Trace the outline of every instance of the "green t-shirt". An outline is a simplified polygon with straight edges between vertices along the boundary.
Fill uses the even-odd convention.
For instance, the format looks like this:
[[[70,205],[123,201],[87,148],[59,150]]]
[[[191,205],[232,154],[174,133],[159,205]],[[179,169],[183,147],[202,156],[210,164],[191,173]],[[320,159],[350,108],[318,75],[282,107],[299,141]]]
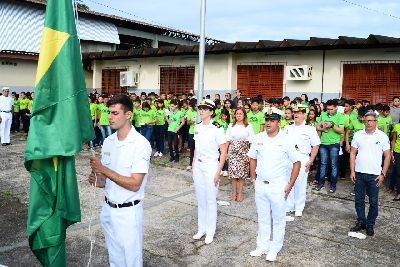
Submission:
[[[135,121],[135,125],[133,125],[137,128],[141,127],[140,126],[140,113],[142,109],[134,109],[133,112],[133,118]]]
[[[139,120],[141,125],[147,124],[148,125],[154,125],[153,121],[156,116],[155,111],[150,109],[147,111],[146,111],[142,109],[140,112],[139,116]]]
[[[95,118],[95,117],[97,110],[97,105],[94,103],[90,103],[90,107],[91,117],[93,121]]]
[[[98,105],[98,109],[100,110],[100,125],[110,125],[109,122],[109,111],[107,106],[103,103],[102,103]]]
[[[349,125],[348,130],[352,130],[351,131],[349,135],[349,142],[351,145],[351,142],[355,133],[358,131],[365,129],[365,124],[357,119],[355,120],[351,120]]]
[[[350,113],[350,120],[352,121],[353,120],[357,120],[358,118],[358,111],[359,110],[355,109]]]
[[[397,136],[394,149],[394,152],[399,153],[400,153],[400,123],[398,124],[396,124],[393,129],[393,133],[396,133]]]
[[[20,99],[17,99],[13,100],[13,112],[19,112],[20,110]]]
[[[216,108],[215,111],[215,115],[213,119],[214,120],[216,121],[220,119],[222,108]]]
[[[265,118],[263,112],[259,111],[256,113],[255,113],[252,111],[251,111],[247,113],[247,119],[249,123],[252,126],[254,133],[255,134],[261,133],[260,132],[261,125],[264,125],[265,123]]]
[[[165,110],[163,109],[158,109],[160,110],[156,110],[155,112],[157,120],[156,125],[165,125]]]
[[[286,125],[290,125],[294,123],[294,120],[291,120],[281,119],[280,126],[281,129],[284,129]]]
[[[165,108],[169,108],[170,104],[170,100],[165,99],[164,102]]]
[[[390,125],[394,124],[393,123],[393,121],[391,117],[390,116],[384,117],[380,115],[379,114],[378,119],[377,117],[378,123],[377,127],[380,131],[381,130],[383,126],[383,131],[388,137],[390,134]]]
[[[170,115],[169,116],[170,123],[168,127],[168,131],[171,132],[175,132],[177,128],[178,128],[181,123],[182,118],[186,115],[182,112],[183,111],[178,110],[175,112],[171,111]]]
[[[193,122],[189,127],[189,134],[194,134],[195,122],[195,121],[197,117],[197,111],[193,110],[194,109],[189,109],[189,110],[186,115],[187,117],[187,121],[189,121]]]
[[[344,118],[344,126],[345,130],[343,134],[341,134],[341,138],[345,136],[346,129],[348,129],[350,124],[350,115],[344,114],[342,114]]]
[[[333,128],[334,127],[330,128],[328,132],[324,132],[324,130],[321,134],[321,144],[326,145],[336,144],[340,143],[341,135],[341,134],[335,132]],[[346,123],[346,120],[342,113],[336,112],[336,114],[332,116],[328,115],[328,113],[327,112],[323,112],[320,117],[322,123],[322,121],[326,122],[330,122],[335,126],[342,125],[343,127]]]
[[[228,125],[226,121],[222,121],[221,119],[216,121],[221,127],[223,127],[225,133],[227,131],[228,127]]]
[[[26,99],[20,99],[20,109],[23,110],[28,108],[28,105],[30,101],[28,98],[24,98]]]

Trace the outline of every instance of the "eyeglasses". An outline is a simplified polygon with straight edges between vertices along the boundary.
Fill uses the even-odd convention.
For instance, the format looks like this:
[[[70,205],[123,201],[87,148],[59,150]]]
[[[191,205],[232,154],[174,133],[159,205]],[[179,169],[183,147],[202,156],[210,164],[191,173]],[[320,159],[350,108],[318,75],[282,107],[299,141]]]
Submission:
[[[378,121],[376,119],[374,120],[364,120],[364,123],[370,123]]]

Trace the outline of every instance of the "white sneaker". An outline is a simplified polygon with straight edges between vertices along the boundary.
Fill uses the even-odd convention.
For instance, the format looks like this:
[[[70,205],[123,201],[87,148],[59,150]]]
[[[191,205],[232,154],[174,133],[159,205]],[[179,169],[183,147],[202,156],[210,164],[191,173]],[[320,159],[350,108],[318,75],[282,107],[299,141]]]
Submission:
[[[223,171],[222,175],[223,177],[227,177],[228,176],[228,172],[227,171]]]
[[[250,252],[250,256],[257,257],[263,256],[262,255],[267,253],[268,251],[264,249],[260,248],[256,248],[256,249]]]
[[[222,176],[224,172],[221,170],[220,175],[221,176]]]
[[[295,217],[302,217],[302,212],[300,211],[296,211],[295,213]]]
[[[186,170],[189,171],[193,168],[189,165],[190,166],[187,166]]]
[[[205,234],[206,233],[197,232],[199,233],[196,233],[193,237],[193,239],[198,240],[202,238]]]
[[[213,236],[206,236],[205,239],[205,244],[209,244],[213,242]]]
[[[163,155],[163,153],[159,152],[158,155],[160,157],[164,156]]]
[[[155,156],[153,157],[159,156],[159,152],[155,152],[153,156]]]
[[[275,261],[277,257],[277,253],[275,252],[270,252],[272,251],[268,252],[267,257],[266,255],[266,260],[271,262]]]
[[[286,222],[290,222],[294,221],[294,217],[290,216],[286,216]]]

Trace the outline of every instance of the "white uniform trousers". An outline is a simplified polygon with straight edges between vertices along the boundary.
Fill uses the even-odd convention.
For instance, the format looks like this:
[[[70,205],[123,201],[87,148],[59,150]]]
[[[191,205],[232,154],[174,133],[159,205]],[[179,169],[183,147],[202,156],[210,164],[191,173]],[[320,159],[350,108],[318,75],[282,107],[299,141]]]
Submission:
[[[217,171],[219,162],[217,160],[213,161],[201,162],[196,159],[193,170],[193,176],[195,188],[196,196],[198,204],[198,233],[206,233],[207,236],[214,236],[216,230],[217,216],[217,202],[218,186],[215,186],[214,177]]]
[[[143,266],[142,249],[142,232],[143,210],[142,200],[140,203],[131,207],[117,208],[111,208],[106,202],[103,206],[101,214],[101,222],[109,255],[109,265],[112,267],[139,267]]]
[[[255,189],[255,199],[258,217],[258,225],[257,248],[263,249],[278,253],[283,246],[286,222],[286,211],[285,213],[286,202],[284,196],[284,189],[286,185],[286,179],[283,178],[278,181],[270,182],[269,184],[265,184],[260,178],[257,177]],[[272,241],[271,238],[271,227],[272,229]],[[271,218],[272,220],[272,226],[271,223]]]
[[[10,112],[11,113],[0,112],[0,114],[2,121],[0,125],[0,135],[1,143],[10,143],[10,132],[12,121],[12,113]]]
[[[301,156],[301,167],[299,173],[299,174],[293,187],[287,199],[287,205],[286,210],[288,211],[303,212],[305,206],[306,200],[307,183],[307,179],[309,174],[309,172],[305,172],[305,164],[308,162],[309,158],[307,155],[303,155],[305,156]],[[289,172],[288,170],[289,176],[289,180],[292,168],[290,168]]]

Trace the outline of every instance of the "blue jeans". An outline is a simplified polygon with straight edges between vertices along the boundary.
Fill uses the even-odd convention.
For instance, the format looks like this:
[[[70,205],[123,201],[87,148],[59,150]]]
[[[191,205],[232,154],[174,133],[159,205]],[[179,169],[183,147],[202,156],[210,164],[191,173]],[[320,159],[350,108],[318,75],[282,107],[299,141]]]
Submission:
[[[111,131],[111,127],[108,125],[100,125],[100,128],[102,136],[102,143],[104,143],[104,140],[109,136],[112,134]]]
[[[340,144],[338,143],[339,144],[323,145],[321,144],[319,149],[320,159],[320,167],[319,176],[318,187],[320,187],[324,186],[325,180],[324,181],[327,171],[328,167],[328,163],[331,167],[330,184],[330,189],[335,190],[336,190],[336,186],[338,177],[338,160],[339,156]]]
[[[379,188],[376,184],[376,181],[377,175],[356,172],[355,177],[356,178],[355,185],[355,207],[357,214],[357,221],[362,224],[365,224],[370,226],[374,226],[376,219],[378,215],[378,200]],[[369,197],[369,201],[370,205],[368,215],[366,219],[365,212],[365,197],[367,194]]]
[[[151,143],[152,136],[153,132],[153,127],[155,126],[151,125],[146,125],[148,126],[143,125],[140,127],[140,131],[141,135],[142,135]]]
[[[156,146],[156,152],[159,152],[164,153],[165,137],[165,132],[166,128],[165,125],[157,125],[154,127]]]

